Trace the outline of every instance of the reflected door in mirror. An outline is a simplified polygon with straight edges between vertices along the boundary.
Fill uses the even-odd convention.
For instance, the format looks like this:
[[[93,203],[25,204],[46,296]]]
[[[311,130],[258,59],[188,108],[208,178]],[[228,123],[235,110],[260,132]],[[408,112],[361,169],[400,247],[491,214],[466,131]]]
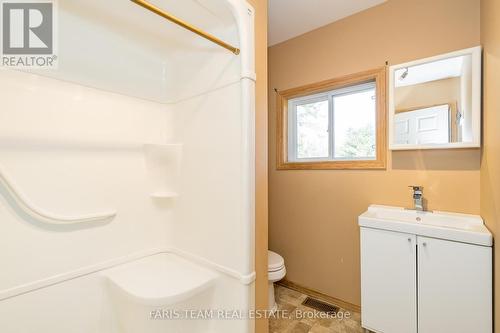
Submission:
[[[410,144],[445,143],[449,143],[451,139],[450,112],[449,104],[414,110],[396,113],[395,118],[395,140],[397,144]]]

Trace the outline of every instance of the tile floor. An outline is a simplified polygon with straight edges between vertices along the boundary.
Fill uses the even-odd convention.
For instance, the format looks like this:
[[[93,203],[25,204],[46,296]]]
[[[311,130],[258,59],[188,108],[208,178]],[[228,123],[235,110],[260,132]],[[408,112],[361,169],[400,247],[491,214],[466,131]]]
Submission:
[[[340,309],[339,312],[346,316],[343,318],[324,318],[320,318],[319,312],[312,309],[301,304],[307,296],[298,292],[276,284],[275,289],[275,296],[278,307],[278,311],[275,318],[271,318],[269,322],[269,333],[362,333],[364,332],[360,325],[360,313]]]

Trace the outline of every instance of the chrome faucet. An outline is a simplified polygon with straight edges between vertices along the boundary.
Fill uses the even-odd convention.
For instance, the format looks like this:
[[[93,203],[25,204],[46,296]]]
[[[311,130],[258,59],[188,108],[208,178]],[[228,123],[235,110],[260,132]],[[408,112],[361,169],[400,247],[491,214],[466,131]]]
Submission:
[[[419,211],[423,211],[425,210],[423,200],[424,202],[423,195],[423,187],[418,185],[411,185],[413,186],[408,186],[413,189],[413,196],[414,206],[414,210]]]

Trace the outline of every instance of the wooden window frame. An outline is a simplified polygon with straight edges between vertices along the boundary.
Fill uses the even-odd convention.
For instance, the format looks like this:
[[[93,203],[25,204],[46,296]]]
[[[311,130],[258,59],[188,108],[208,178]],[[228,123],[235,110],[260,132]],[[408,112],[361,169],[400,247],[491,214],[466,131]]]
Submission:
[[[379,68],[303,86],[282,91],[277,92],[277,170],[303,170],[348,169],[386,169],[387,141],[386,131],[387,121],[386,92],[386,67]],[[289,100],[296,98],[325,92],[370,82],[375,81],[376,93],[376,159],[372,160],[335,160],[317,161],[297,162],[288,160],[288,108]]]

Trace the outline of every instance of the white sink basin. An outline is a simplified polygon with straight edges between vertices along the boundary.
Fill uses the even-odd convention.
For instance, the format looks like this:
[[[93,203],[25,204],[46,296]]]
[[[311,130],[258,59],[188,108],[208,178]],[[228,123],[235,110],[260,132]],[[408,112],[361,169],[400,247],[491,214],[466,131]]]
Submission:
[[[397,207],[375,205],[371,205],[366,212],[359,216],[358,220],[359,226],[408,233],[430,237],[486,246],[492,246],[493,239],[491,234],[484,224],[481,216],[436,211],[432,212],[420,212]]]

